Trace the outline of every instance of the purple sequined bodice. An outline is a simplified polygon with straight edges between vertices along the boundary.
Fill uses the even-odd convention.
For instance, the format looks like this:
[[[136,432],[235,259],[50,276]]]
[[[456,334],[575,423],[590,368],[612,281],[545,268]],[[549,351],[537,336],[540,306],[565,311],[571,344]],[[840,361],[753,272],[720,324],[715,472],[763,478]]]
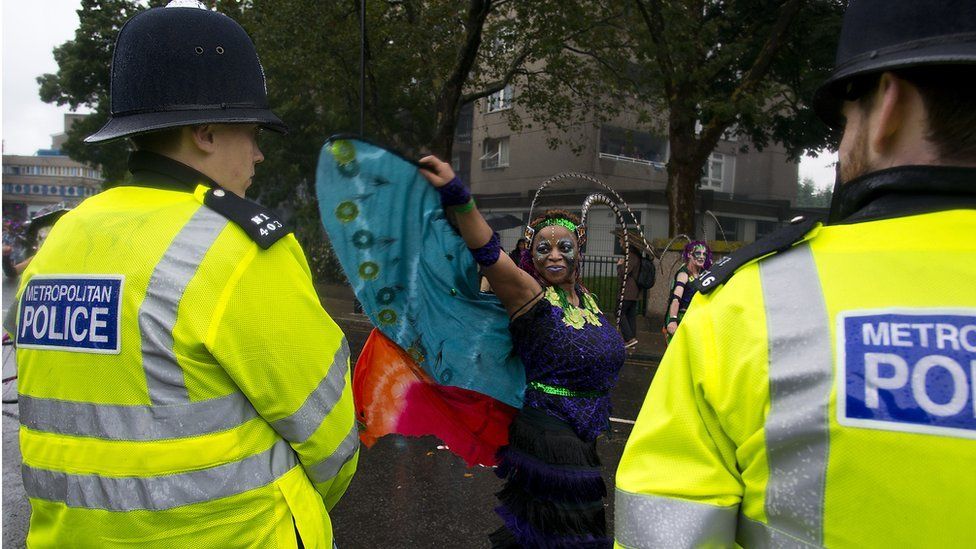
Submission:
[[[570,424],[583,440],[593,440],[606,429],[610,410],[609,392],[616,382],[619,371],[625,360],[624,341],[614,327],[599,311],[595,316],[602,325],[598,326],[588,321],[579,328],[568,325],[564,320],[563,309],[543,297],[528,312],[512,321],[510,325],[514,347],[524,364],[527,382],[536,382],[581,392],[600,392],[601,396],[557,396],[527,387],[524,405],[542,410]]]

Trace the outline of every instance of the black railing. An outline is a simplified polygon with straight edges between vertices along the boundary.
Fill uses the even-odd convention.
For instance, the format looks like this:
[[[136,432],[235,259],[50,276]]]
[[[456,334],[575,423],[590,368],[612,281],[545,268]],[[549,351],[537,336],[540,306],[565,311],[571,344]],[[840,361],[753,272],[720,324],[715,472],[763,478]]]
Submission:
[[[587,289],[596,296],[598,304],[603,312],[609,317],[616,315],[618,302],[620,294],[620,282],[618,278],[617,261],[623,256],[591,256],[587,255],[584,259],[582,274],[583,282]],[[642,291],[638,303],[638,314],[643,315],[645,307],[645,291]]]

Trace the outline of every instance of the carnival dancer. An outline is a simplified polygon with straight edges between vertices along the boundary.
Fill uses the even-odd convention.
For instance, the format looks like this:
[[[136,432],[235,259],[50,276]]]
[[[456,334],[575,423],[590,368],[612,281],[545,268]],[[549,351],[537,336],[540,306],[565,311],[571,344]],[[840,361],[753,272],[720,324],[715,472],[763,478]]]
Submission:
[[[529,244],[531,262],[523,262],[523,271],[501,249],[499,238],[481,216],[469,194],[446,163],[432,156],[421,159],[421,174],[438,190],[445,209],[455,217],[460,233],[511,318],[509,327],[514,348],[524,364],[527,384],[524,404],[509,428],[509,444],[500,449],[497,474],[507,481],[498,495],[502,504],[495,509],[505,524],[489,536],[493,547],[605,547],[611,545],[606,532],[603,498],[606,492],[596,448],[596,438],[607,428],[609,415],[609,392],[625,359],[624,341],[598,307],[592,295],[580,284],[580,238],[585,234],[578,218],[563,210],[550,210],[529,224],[534,233]]]
[[[702,271],[711,267],[712,261],[711,251],[704,241],[694,241],[687,244],[683,249],[682,256],[684,263],[679,269],[672,280],[670,296],[663,331],[669,344],[696,292],[695,282]]]

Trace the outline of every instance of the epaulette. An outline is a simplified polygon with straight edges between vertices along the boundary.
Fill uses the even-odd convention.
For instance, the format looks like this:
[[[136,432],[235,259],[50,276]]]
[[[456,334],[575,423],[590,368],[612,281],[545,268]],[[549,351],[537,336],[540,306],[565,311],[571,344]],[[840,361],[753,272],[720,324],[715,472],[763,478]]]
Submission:
[[[204,204],[208,207],[241,227],[245,233],[263,249],[267,249],[280,239],[291,232],[274,212],[258,203],[239,196],[223,189],[209,189],[204,196]]]
[[[801,241],[806,234],[819,222],[818,218],[798,216],[791,220],[789,224],[776,230],[768,235],[747,245],[731,254],[724,257],[715,262],[710,269],[703,271],[700,276],[695,282],[698,292],[705,294],[709,293],[726,282],[737,270],[755,259],[787,250],[795,243]]]

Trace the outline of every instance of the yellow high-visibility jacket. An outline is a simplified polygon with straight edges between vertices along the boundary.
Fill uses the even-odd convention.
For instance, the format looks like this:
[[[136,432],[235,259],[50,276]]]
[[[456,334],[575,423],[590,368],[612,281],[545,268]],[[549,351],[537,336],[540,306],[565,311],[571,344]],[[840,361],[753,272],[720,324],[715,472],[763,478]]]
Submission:
[[[351,394],[348,345],[342,332],[319,304],[302,249],[290,233],[263,249],[237,224],[203,204],[211,188],[203,184],[183,190],[129,186],[116,187],[90,198],[60,220],[25,273],[19,292],[17,331],[23,480],[32,510],[27,544],[32,547],[296,547],[296,529],[306,547],[332,547],[332,528],[328,512],[345,491],[357,466],[358,438]],[[237,198],[237,208],[252,208],[264,231],[284,230],[257,205]]]
[[[976,547],[976,282],[976,210],[952,207],[915,215],[926,203],[898,199],[898,209],[865,213],[857,222],[815,227],[790,249],[742,266],[725,284],[696,296],[658,370],[622,456],[616,478],[615,539],[619,547],[855,547]],[[976,170],[968,170],[959,187],[969,185],[969,204],[976,189]],[[882,174],[901,180],[906,170]]]

